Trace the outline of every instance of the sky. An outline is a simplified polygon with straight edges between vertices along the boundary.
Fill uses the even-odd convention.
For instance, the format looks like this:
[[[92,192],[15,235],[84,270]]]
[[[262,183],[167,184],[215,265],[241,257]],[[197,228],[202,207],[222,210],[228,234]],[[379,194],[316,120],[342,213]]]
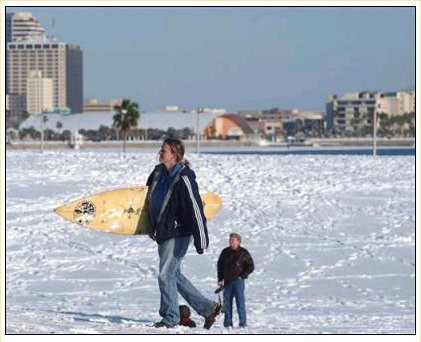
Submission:
[[[218,7],[174,7],[170,8],[140,7],[8,7],[6,12],[31,11],[48,33],[52,35],[52,17],[55,21],[57,38],[62,42],[79,44],[83,52],[84,99],[95,98],[101,101],[108,101],[114,98],[127,98],[138,102],[142,111],[156,110],[166,105],[177,105],[182,109],[194,109],[201,106],[224,108],[231,111],[278,108],[296,108],[300,110],[324,110],[327,96],[367,90],[390,91],[415,89],[415,7]]]

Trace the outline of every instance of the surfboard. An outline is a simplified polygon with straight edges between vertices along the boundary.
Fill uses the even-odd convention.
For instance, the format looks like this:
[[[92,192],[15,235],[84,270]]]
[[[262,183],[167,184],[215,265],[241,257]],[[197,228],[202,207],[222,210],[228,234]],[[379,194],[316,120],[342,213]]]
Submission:
[[[138,186],[136,187],[121,188],[103,192],[73,201],[54,209],[54,212],[69,221],[94,230],[110,233],[130,235],[141,235],[151,233],[151,228],[148,217],[148,209],[146,201],[146,197],[148,190],[148,186]],[[218,195],[211,193],[202,193],[201,197],[204,209],[205,218],[209,219],[215,216],[222,206],[222,200]]]

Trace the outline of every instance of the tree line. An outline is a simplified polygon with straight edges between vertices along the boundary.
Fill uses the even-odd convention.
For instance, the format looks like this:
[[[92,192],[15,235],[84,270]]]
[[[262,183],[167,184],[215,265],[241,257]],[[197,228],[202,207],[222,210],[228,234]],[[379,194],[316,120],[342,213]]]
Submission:
[[[170,128],[168,130],[152,129],[132,129],[127,136],[127,140],[161,140],[165,137],[172,137],[180,139],[189,139],[194,133],[191,129],[187,128],[180,129]],[[80,129],[79,132],[81,134],[88,140],[96,142],[103,141],[111,141],[120,140],[122,136],[116,129],[101,125],[98,130],[90,130]],[[71,138],[72,132],[65,130],[60,133],[50,129],[44,129],[44,139],[47,141],[69,141]],[[42,137],[40,131],[32,127],[30,128],[24,128],[18,131],[18,138],[21,140],[27,139],[38,140]]]

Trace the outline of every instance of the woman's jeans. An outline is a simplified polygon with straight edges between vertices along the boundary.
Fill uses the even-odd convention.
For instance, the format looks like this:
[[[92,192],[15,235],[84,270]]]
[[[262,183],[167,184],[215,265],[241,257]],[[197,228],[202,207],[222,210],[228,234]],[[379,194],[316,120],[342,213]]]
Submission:
[[[186,253],[190,242],[191,236],[187,237],[175,238],[166,241],[158,246],[158,251],[160,260],[158,282],[161,295],[159,315],[163,317],[162,321],[170,325],[175,325],[180,323],[178,297],[178,292],[199,315],[206,317],[211,314],[216,303],[204,297],[182,273],[180,267],[182,260]]]
[[[240,278],[233,281],[232,281],[225,285],[224,290],[224,326],[228,327],[233,325],[232,318],[232,314],[233,300],[235,296],[239,319],[239,323],[240,327],[246,327],[246,320],[245,297],[244,293],[245,291],[245,281]]]

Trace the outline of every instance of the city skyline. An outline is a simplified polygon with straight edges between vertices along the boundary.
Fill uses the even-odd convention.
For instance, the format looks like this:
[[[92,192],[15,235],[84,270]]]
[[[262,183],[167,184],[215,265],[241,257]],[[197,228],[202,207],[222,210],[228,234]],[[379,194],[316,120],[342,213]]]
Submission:
[[[139,102],[141,110],[155,110],[166,105],[176,105],[185,110],[201,106],[222,107],[232,111],[278,107],[306,110],[324,110],[326,98],[333,94],[366,90],[403,90],[415,87],[415,7],[367,8],[279,7],[275,8],[213,7],[197,8],[87,7],[83,8],[35,7],[8,7],[7,12],[29,11],[38,19],[48,34],[52,35],[51,20],[55,20],[57,38],[61,42],[78,44],[84,52],[84,99],[95,98],[102,101],[125,97]]]

